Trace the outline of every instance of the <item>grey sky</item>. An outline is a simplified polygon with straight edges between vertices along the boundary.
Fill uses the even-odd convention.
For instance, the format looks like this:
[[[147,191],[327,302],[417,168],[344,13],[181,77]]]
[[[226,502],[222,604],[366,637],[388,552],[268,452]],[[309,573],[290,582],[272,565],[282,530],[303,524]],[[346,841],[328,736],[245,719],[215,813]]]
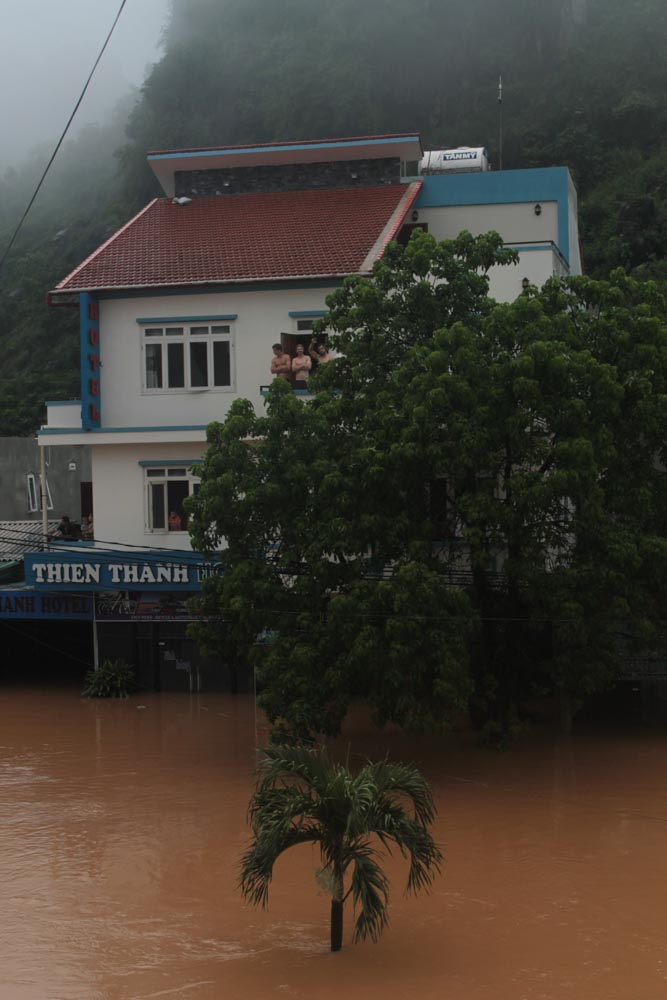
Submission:
[[[122,0],[0,0],[0,168],[16,163],[35,145],[56,140],[65,125]],[[147,66],[160,57],[159,43],[163,24],[167,18],[170,0],[127,0],[123,13],[78,114],[73,127],[104,119],[118,100],[130,87],[141,83]]]

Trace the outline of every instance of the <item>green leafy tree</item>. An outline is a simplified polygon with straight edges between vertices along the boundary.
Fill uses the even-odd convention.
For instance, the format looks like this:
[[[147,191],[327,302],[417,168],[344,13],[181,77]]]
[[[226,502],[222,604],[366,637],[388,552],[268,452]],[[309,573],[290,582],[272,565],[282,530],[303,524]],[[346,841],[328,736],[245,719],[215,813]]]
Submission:
[[[351,896],[357,914],[353,940],[378,939],[388,921],[389,885],[381,866],[382,850],[395,846],[409,862],[407,891],[415,893],[430,886],[441,868],[442,856],[428,829],[436,815],[433,796],[426,780],[414,766],[386,761],[366,764],[356,775],[347,767],[332,760],[325,748],[310,749],[299,746],[276,746],[263,751],[257,788],[251,800],[249,814],[253,839],[241,862],[240,887],[244,896],[253,904],[266,906],[275,863],[286,850],[303,843],[317,844],[322,864],[316,878],[331,896],[331,951],[342,948],[344,903]]]
[[[464,711],[470,692],[467,644],[472,612],[466,592],[452,584],[437,543],[443,530],[429,502],[428,484],[438,471],[423,464],[429,431],[420,443],[405,438],[406,387],[402,384],[405,358],[437,329],[460,321],[478,325],[493,307],[487,296],[489,268],[514,261],[514,252],[503,249],[497,233],[475,239],[468,234],[441,245],[423,234],[405,251],[395,246],[368,281],[350,278],[332,301],[331,321],[346,357],[324,367],[313,380],[316,398],[305,407],[286,383],[276,379],[269,393],[267,417],[257,417],[249,401],[235,402],[225,423],[210,425],[200,491],[192,504],[191,530],[195,549],[211,552],[225,539],[221,574],[205,582],[201,609],[204,620],[194,632],[207,649],[245,651],[257,672],[261,703],[270,718],[298,736],[337,733],[353,697],[368,700],[379,724],[390,720],[413,729],[442,728]],[[268,634],[272,641],[255,645],[259,634]]]
[[[194,547],[210,552],[226,537],[222,575],[205,584],[199,637],[244,649],[256,666],[262,704],[273,722],[296,735],[337,732],[351,699],[360,695],[374,706],[376,721],[433,729],[452,721],[468,699],[473,718],[493,740],[504,740],[518,722],[526,696],[545,685],[560,696],[567,713],[612,678],[627,644],[660,643],[667,571],[667,488],[663,437],[667,407],[667,313],[658,286],[615,273],[607,283],[581,278],[550,282],[503,306],[488,300],[486,270],[514,259],[495,235],[442,242],[418,232],[406,249],[392,245],[370,279],[351,278],[329,298],[328,326],[344,356],[311,379],[315,397],[305,407],[279,379],[269,392],[268,415],[259,419],[248,402],[236,403],[224,425],[211,425],[200,493],[193,505]],[[267,645],[253,645],[259,633],[272,637]]]

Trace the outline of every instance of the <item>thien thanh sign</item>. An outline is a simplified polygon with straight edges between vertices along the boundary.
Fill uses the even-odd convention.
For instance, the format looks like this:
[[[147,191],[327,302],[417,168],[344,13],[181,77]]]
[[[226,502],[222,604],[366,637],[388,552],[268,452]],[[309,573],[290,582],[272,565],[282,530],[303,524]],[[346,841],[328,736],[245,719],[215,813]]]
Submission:
[[[199,590],[204,579],[220,571],[218,563],[206,561],[197,554],[160,552],[130,554],[82,549],[69,552],[46,552],[26,555],[24,559],[26,583],[38,590],[98,591],[119,590]]]

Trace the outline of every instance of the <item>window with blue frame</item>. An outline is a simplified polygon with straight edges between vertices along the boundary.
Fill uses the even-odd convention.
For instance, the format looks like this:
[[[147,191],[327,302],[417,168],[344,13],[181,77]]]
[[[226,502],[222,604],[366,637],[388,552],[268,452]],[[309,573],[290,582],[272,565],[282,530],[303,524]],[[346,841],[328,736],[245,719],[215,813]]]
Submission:
[[[233,333],[230,323],[189,324],[144,326],[142,333],[143,373],[143,391],[149,393],[180,392],[208,390],[221,391],[230,391],[234,389]]]
[[[188,526],[188,514],[184,507],[184,500],[197,492],[201,480],[186,466],[167,466],[161,467],[145,467],[146,509],[147,531],[152,532],[186,531]]]

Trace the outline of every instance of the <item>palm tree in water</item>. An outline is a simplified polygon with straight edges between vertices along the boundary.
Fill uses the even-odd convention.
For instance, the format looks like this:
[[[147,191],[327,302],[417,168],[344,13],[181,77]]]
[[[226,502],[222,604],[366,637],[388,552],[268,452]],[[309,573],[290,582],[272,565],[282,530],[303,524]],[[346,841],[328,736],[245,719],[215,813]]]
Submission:
[[[367,938],[377,941],[388,920],[388,880],[381,867],[382,849],[389,851],[393,844],[409,860],[408,893],[429,887],[441,867],[442,855],[428,829],[434,819],[435,807],[429,784],[414,766],[386,761],[367,763],[356,775],[346,766],[333,761],[325,748],[310,749],[302,746],[275,746],[263,751],[259,767],[258,782],[248,810],[253,839],[241,862],[240,888],[245,898],[255,905],[266,905],[275,861],[289,848],[308,842],[319,846],[321,866],[316,879],[331,895],[331,951],[339,951],[342,945],[344,903],[351,894],[356,914],[354,942]]]

